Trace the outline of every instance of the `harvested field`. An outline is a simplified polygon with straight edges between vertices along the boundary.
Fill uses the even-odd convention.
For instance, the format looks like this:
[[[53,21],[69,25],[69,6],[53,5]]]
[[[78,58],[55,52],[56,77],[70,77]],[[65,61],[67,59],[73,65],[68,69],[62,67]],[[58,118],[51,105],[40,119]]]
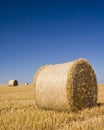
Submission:
[[[10,87],[7,85],[0,85],[0,130],[46,130],[104,130],[104,85],[99,85],[98,90],[98,106],[94,107],[90,109],[86,109],[82,111],[77,112],[77,113],[70,112],[66,112],[60,111],[62,112],[56,111],[42,110],[37,108],[35,101],[34,88],[32,85],[20,85],[17,87]]]

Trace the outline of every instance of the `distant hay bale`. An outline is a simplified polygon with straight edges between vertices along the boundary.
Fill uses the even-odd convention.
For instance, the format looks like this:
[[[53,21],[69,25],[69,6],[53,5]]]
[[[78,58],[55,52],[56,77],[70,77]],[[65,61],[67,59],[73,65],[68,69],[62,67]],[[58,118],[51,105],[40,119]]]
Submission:
[[[74,111],[81,110],[87,108],[89,108],[96,105],[97,101],[98,86],[97,85],[96,75],[93,68],[87,60],[81,58],[77,60],[75,60],[75,61],[62,64],[51,65],[47,65],[40,68],[40,69],[37,73],[34,80],[35,91],[35,95],[36,101],[38,107],[44,109],[59,110]]]
[[[25,83],[25,85],[29,85],[29,83]]]
[[[16,80],[9,80],[8,83],[9,86],[18,86],[18,81]]]

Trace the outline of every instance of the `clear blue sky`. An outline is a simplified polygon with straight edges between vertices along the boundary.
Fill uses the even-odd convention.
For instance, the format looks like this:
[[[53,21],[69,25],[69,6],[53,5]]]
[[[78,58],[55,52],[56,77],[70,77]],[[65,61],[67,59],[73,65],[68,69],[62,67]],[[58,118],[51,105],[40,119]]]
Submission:
[[[0,3],[0,84],[6,84],[9,79],[17,79],[21,84],[26,82],[33,83],[33,78],[37,70],[41,66],[48,64],[53,64],[66,62],[74,60],[81,57],[89,60],[93,66],[97,75],[98,83],[104,83],[104,2],[100,0],[1,0]]]

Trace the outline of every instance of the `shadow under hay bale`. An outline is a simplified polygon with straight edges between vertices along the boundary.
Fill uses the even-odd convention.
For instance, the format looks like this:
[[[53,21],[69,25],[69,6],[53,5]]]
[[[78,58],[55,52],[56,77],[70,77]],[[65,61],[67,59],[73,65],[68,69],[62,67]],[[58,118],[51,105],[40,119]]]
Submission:
[[[18,81],[16,80],[9,80],[8,82],[8,86],[18,86]]]
[[[91,108],[91,107],[96,105],[97,101],[97,97],[98,89],[96,77],[94,70],[90,64],[87,60],[81,58],[72,62],[64,63],[65,64],[48,65],[41,67],[39,71],[37,73],[34,80],[35,92],[36,101],[38,108],[55,110],[59,110],[74,111],[81,110],[87,108]]]
[[[104,106],[104,103],[97,103],[97,105],[95,106],[99,107]]]

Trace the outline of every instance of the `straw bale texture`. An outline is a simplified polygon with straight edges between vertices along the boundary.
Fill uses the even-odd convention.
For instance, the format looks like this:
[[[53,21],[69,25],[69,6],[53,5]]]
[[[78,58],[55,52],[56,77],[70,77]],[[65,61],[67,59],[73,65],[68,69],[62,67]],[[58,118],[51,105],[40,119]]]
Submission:
[[[36,102],[38,107],[44,109],[59,110],[74,111],[92,107],[92,106],[96,105],[97,99],[97,95],[98,89],[96,77],[94,70],[88,61],[84,59],[80,58],[81,59],[75,60],[75,61],[62,64],[51,65],[47,65],[40,68],[35,77],[34,82],[35,90],[35,94]]]
[[[9,80],[8,83],[9,86],[18,86],[18,81],[16,80]]]

